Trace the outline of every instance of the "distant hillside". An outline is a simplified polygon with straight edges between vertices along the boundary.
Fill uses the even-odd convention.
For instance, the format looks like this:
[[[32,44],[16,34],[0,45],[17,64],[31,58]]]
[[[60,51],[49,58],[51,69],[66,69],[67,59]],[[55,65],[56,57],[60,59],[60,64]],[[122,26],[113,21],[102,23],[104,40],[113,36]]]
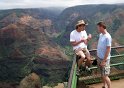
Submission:
[[[67,72],[69,61],[69,60],[60,47],[52,38],[53,37],[59,32],[54,28],[54,21],[56,18],[56,14],[53,13],[46,10],[38,9],[27,9],[23,10],[19,9],[20,10],[8,10],[0,11],[0,71],[0,81],[7,81],[8,79],[8,82],[15,81],[19,82],[21,79],[32,72],[34,72],[41,76],[44,83],[44,84],[48,83],[57,82],[62,82],[64,78],[65,80],[65,75]]]
[[[89,49],[91,49],[96,48],[96,47],[98,36],[96,25],[97,22],[101,20],[105,21],[107,25],[107,29],[110,33],[112,35],[113,41],[113,46],[121,45],[124,44],[124,33],[123,35],[124,29],[124,5],[122,4],[120,5],[85,5],[70,7],[65,9],[63,8],[47,8],[25,9],[20,9],[4,10],[0,10],[0,81],[15,82],[15,81],[20,82],[20,80],[24,78],[24,77],[32,72],[34,72],[38,74],[42,79],[43,84],[52,83],[62,82],[66,80],[67,81],[68,72],[70,67],[71,60],[73,59],[73,53],[72,48],[69,41],[70,33],[71,31],[75,29],[75,25],[78,20],[83,19],[88,22],[89,25],[86,27],[86,31],[92,34],[94,38],[90,41],[89,45]]]
[[[106,5],[102,4],[104,5],[87,5],[71,7],[66,9],[60,14],[58,20],[59,18],[58,22],[60,29],[60,30],[64,31],[63,30],[66,32],[62,33],[59,37],[58,35],[58,40],[60,44],[64,46],[69,45],[69,36],[71,31],[74,30],[76,22],[81,19],[83,19],[88,22],[89,25],[86,27],[86,31],[89,33],[93,34],[94,37],[90,44],[91,49],[92,48],[97,48],[93,46],[91,46],[91,44],[94,45],[96,41],[95,38],[96,38],[95,36],[97,33],[96,23],[99,21],[103,20],[107,24],[107,28],[110,33],[111,34],[112,34],[114,40],[113,45],[120,44],[124,44],[123,37],[123,36],[122,32],[119,32],[124,30],[124,5]]]
[[[42,9],[38,8],[40,9],[19,9],[5,10],[1,10],[0,13],[0,28],[7,26],[9,23],[15,23],[18,19],[16,18],[21,17],[27,15],[32,17],[33,18],[37,19],[38,21],[42,23],[43,24],[38,24],[40,25],[36,28],[42,29],[40,30],[45,31],[46,34],[51,36],[52,35],[53,35],[57,34],[58,30],[55,25],[55,21],[57,18],[58,15],[60,15],[56,13],[58,12],[57,10],[55,14],[55,11],[50,10],[46,9]]]
[[[57,15],[60,15],[61,13],[66,7],[49,7],[44,9],[46,9],[46,10],[53,13]]]

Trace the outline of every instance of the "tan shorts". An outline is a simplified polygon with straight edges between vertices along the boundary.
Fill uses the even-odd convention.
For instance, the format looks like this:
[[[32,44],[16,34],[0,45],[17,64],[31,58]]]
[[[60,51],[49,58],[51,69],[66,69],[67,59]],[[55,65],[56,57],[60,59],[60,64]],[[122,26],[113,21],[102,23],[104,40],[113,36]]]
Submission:
[[[83,49],[80,48],[76,50],[75,51],[76,55],[80,56],[80,57],[85,59],[85,57],[90,58],[90,54],[87,48],[81,48]]]
[[[98,67],[100,71],[101,75],[101,76],[105,76],[110,74],[110,60],[109,58],[106,62],[106,65],[103,67],[100,66],[100,65],[102,61],[102,59],[98,58],[97,57]]]

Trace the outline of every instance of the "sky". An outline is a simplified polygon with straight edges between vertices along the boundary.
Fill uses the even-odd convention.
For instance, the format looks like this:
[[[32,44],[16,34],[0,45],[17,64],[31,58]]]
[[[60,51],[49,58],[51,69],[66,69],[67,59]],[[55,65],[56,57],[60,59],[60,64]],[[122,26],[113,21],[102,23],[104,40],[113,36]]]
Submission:
[[[35,8],[50,7],[69,7],[79,5],[94,4],[113,4],[120,3],[124,3],[124,0],[0,0],[0,9],[6,9],[21,8]]]

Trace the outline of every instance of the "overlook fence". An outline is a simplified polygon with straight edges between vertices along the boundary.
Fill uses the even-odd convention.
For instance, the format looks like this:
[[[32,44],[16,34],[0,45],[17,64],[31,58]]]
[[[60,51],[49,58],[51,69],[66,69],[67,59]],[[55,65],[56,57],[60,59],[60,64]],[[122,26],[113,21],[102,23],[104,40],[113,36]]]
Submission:
[[[79,76],[76,76],[77,63],[76,62],[76,57],[74,57],[74,58],[71,70],[70,75],[68,82],[68,88],[83,88],[81,87],[83,83],[84,84],[91,84],[101,82],[100,75],[99,71],[98,70],[97,66],[92,66],[90,67],[91,71],[91,72],[90,74],[86,72],[84,72],[81,76],[77,77]],[[120,79],[120,78],[124,78],[124,46],[119,46],[117,47],[112,47],[111,50],[111,62],[110,60],[111,66],[110,64],[111,68],[111,71],[110,76],[111,80]],[[92,55],[95,59],[96,57],[96,49],[92,49],[94,50],[90,50],[91,57]]]

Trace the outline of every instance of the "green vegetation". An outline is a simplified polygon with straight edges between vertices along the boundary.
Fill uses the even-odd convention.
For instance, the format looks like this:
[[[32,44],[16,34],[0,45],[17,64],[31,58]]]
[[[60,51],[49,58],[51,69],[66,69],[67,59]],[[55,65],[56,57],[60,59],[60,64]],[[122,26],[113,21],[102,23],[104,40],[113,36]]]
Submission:
[[[23,63],[20,59],[19,61],[11,60],[6,58],[5,57],[3,61],[1,58],[0,63],[0,70],[1,68],[0,77],[1,78],[0,81],[2,81],[15,82],[19,82],[20,80],[31,72],[31,69],[29,67],[25,67],[27,60],[23,60]]]
[[[65,46],[64,49],[66,55],[72,60],[74,56],[74,52],[72,48],[72,46]]]
[[[124,35],[123,34],[118,37],[115,36],[118,42],[122,45],[124,45]]]
[[[122,25],[121,20],[116,18],[117,19],[114,19],[112,26],[112,28],[111,28],[113,32],[113,33],[117,31],[121,25]]]

